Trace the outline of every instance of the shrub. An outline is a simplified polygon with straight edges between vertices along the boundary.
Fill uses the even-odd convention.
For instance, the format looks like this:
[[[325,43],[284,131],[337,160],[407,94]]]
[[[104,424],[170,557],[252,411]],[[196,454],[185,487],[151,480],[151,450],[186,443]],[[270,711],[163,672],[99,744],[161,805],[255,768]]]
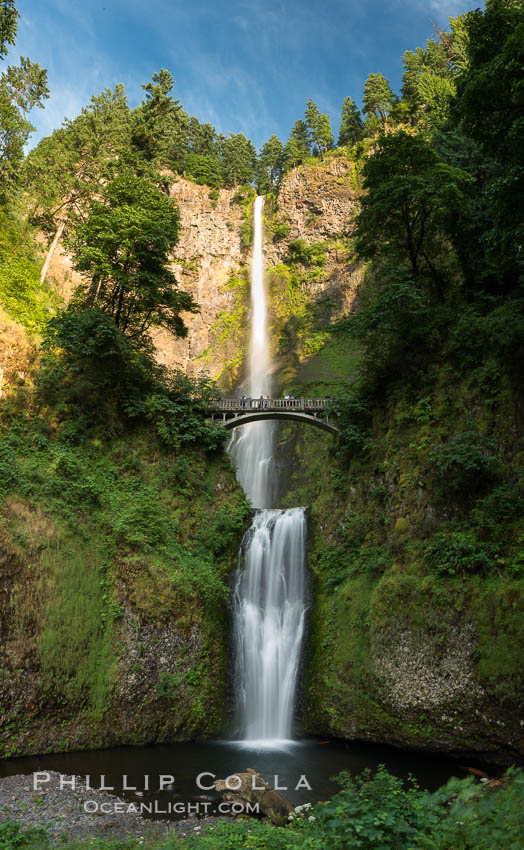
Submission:
[[[365,396],[359,392],[359,388],[356,387],[333,400],[333,410],[337,417],[337,423],[340,433],[340,449],[342,453],[352,455],[358,452],[365,453],[369,447],[368,429],[371,423],[372,413]]]
[[[275,223],[272,228],[272,236],[273,242],[277,242],[282,240],[286,238],[289,234],[290,230],[290,226],[286,223]]]
[[[454,437],[447,443],[432,450],[429,455],[429,461],[437,477],[441,490],[441,496],[449,493],[456,498],[467,498],[485,487],[488,482],[493,479],[497,466],[497,460],[492,453],[493,447],[493,442],[477,431],[467,431]]]
[[[387,850],[417,846],[416,837],[438,824],[438,806],[422,795],[415,782],[411,780],[408,789],[404,790],[402,780],[390,775],[382,765],[373,777],[368,769],[354,780],[345,772],[337,778],[343,785],[343,790],[330,801],[315,808],[314,812],[326,845],[332,850],[352,850],[358,848],[365,850]]]
[[[425,549],[425,559],[428,564],[437,574],[450,576],[465,572],[488,570],[492,564],[492,558],[486,544],[482,543],[472,532],[452,531],[448,533],[440,533]]]
[[[173,699],[176,695],[177,688],[182,684],[182,676],[176,673],[172,673],[168,671],[162,671],[159,676],[159,680],[155,688],[156,692],[159,697],[167,697]]]
[[[289,242],[289,251],[290,261],[294,263],[299,263],[305,266],[314,266],[321,267],[326,264],[326,258],[327,246],[325,242],[315,242],[309,243],[304,239],[296,239]]]
[[[77,441],[94,427],[103,427],[105,431],[121,430],[133,422],[148,421],[154,424],[160,440],[173,448],[178,448],[184,443],[198,443],[213,451],[225,440],[225,429],[205,423],[206,410],[211,400],[218,395],[207,379],[192,380],[182,373],[162,367],[155,361],[152,348],[146,342],[139,348],[134,347],[106,313],[96,310],[67,309],[49,323],[44,340],[41,366],[37,376],[37,399],[44,405],[54,407],[69,424],[61,426],[61,437],[70,442]]]
[[[18,823],[10,822],[0,824],[0,850],[45,850],[52,848],[45,828],[25,827]]]

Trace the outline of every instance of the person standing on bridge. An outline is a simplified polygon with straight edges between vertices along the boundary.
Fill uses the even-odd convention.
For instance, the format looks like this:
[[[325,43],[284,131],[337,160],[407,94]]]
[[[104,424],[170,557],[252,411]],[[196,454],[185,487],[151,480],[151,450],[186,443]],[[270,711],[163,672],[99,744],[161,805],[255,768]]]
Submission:
[[[263,395],[261,395],[259,401],[259,409],[263,409],[264,407],[264,399]]]
[[[241,401],[241,406],[244,411],[246,408],[246,397],[243,395],[242,394]]]

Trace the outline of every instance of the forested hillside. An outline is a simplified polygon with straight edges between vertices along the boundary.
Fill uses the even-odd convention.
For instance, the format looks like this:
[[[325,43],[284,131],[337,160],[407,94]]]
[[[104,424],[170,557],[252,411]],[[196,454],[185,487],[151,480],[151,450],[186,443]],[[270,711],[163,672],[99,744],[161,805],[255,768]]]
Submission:
[[[362,93],[352,91],[344,101],[336,140],[328,117],[310,99],[285,143],[273,134],[259,152],[243,134],[224,136],[187,114],[173,95],[172,75],[163,68],[144,87],[143,103],[131,110],[121,84],[94,96],[83,111],[25,154],[31,108],[43,106],[48,94],[46,72],[26,57],[0,75],[0,312],[2,396],[0,400],[0,515],[2,647],[0,655],[1,747],[5,755],[211,736],[227,728],[230,578],[250,510],[225,452],[225,432],[205,417],[220,388],[235,392],[244,374],[249,309],[248,270],[253,196],[265,193],[265,251],[276,392],[332,398],[339,439],[286,424],[277,431],[276,463],[281,471],[282,506],[309,505],[312,603],[299,709],[304,732],[485,757],[506,765],[522,756],[524,505],[524,84],[524,6],[522,0],[488,0],[485,8],[450,19],[450,27],[403,56],[403,88],[396,94],[381,73],[369,73]],[[408,794],[406,835],[396,836],[397,810],[379,836],[383,847],[431,846],[447,849],[496,846],[499,837],[485,839],[497,812],[463,819],[462,798],[453,798],[458,817],[443,827],[445,807],[425,816]],[[375,847],[377,838],[357,838],[367,788],[397,798],[396,788],[380,775],[373,786],[346,783],[343,838],[333,809],[279,839],[284,849],[308,841],[307,847]],[[0,58],[16,40],[17,12],[10,1],[0,11]],[[272,840],[260,826],[260,848]]]
[[[362,189],[352,245],[365,270],[353,313],[327,328],[320,318],[316,331],[325,335],[324,345],[290,373],[284,389],[306,395],[337,396],[342,436],[336,449],[310,432],[283,438],[283,456],[295,445],[296,456],[285,504],[312,504],[313,548],[310,559],[317,592],[305,696],[307,729],[442,748],[513,752],[522,748],[521,726],[522,672],[518,658],[522,647],[523,487],[522,373],[524,349],[522,238],[523,206],[522,3],[492,3],[451,23],[453,29],[404,57],[404,84],[400,100],[386,91],[376,114],[385,129],[366,152],[366,141],[353,149]],[[297,264],[297,253],[288,259],[288,269],[303,281],[318,262],[311,244]]]

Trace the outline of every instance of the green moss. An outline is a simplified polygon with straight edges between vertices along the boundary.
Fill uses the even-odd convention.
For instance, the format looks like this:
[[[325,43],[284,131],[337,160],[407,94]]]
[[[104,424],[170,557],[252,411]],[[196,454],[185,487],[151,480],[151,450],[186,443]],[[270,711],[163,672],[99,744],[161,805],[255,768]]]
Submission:
[[[522,685],[521,657],[524,638],[521,621],[523,546],[522,442],[516,423],[513,395],[503,388],[496,405],[485,405],[483,391],[443,368],[433,389],[418,396],[399,389],[374,407],[367,427],[368,453],[355,452],[349,459],[308,432],[282,437],[283,443],[295,458],[284,504],[311,504],[310,566],[315,575],[311,646],[307,664],[306,729],[320,733],[394,741],[413,746],[442,746],[508,750],[510,739],[517,744],[522,733],[515,720]],[[458,634],[468,635],[473,645],[463,672],[474,682],[469,700],[476,700],[477,713],[466,700],[421,711],[393,709],[376,674],[376,660],[401,633],[410,635],[440,664]],[[496,476],[477,493],[470,493],[465,501],[437,499],[432,450],[445,444],[461,453],[464,447],[456,434],[486,434],[482,447],[489,441],[490,452],[475,451],[473,463],[489,454],[497,459]],[[290,385],[297,394],[324,390],[334,395],[337,387],[354,376],[350,339],[333,332],[318,355],[296,366]],[[481,443],[481,438],[466,443],[466,462]]]
[[[506,580],[485,583],[475,582],[472,595],[476,629],[477,651],[475,655],[479,680],[483,687],[503,705],[507,704],[511,705],[522,694],[524,687],[524,673],[522,665],[522,647],[524,643],[524,624],[522,616],[524,601],[524,581]]]
[[[4,211],[0,211],[0,305],[4,307],[10,317],[21,324],[32,334],[41,332],[44,326],[60,305],[61,300],[46,282],[40,284],[40,269],[41,263],[38,256],[38,246],[31,232],[24,234],[22,224],[8,216]]]
[[[15,470],[3,498],[0,531],[2,556],[7,559],[16,582],[2,614],[11,653],[0,675],[13,678],[18,689],[25,691],[21,663],[38,687],[33,691],[33,713],[24,718],[17,713],[10,728],[2,728],[0,743],[7,753],[80,748],[110,743],[135,743],[218,734],[225,721],[230,572],[235,567],[239,542],[251,512],[227,458],[219,454],[211,458],[197,448],[169,452],[146,427],[106,441],[99,438],[70,445],[45,432],[44,422],[18,420],[0,433],[0,456],[8,449]],[[153,642],[169,627],[177,637],[164,672],[183,675],[174,703],[156,692],[162,668],[155,674],[140,653],[154,652]],[[137,681],[152,679],[146,696],[139,697],[134,715],[122,718],[122,674],[130,660],[122,655],[126,630],[136,628]],[[70,725],[70,734],[64,738],[59,723],[64,716]],[[104,714],[109,710],[114,720],[109,731],[105,729]]]
[[[41,554],[41,568],[47,575],[53,589],[45,613],[44,628],[38,641],[42,693],[75,706],[87,705],[98,713],[105,707],[114,663],[113,642],[114,622],[122,612],[111,597],[111,580],[108,576],[107,548],[100,539],[86,541],[66,535],[63,539],[52,544]]]
[[[211,345],[194,360],[215,365],[217,361],[223,363],[222,368],[216,377],[218,385],[228,389],[237,381],[247,353],[248,335],[249,283],[248,271],[246,267],[242,267],[223,285],[222,290],[227,290],[233,293],[233,305],[231,309],[218,313],[215,321],[210,330]]]

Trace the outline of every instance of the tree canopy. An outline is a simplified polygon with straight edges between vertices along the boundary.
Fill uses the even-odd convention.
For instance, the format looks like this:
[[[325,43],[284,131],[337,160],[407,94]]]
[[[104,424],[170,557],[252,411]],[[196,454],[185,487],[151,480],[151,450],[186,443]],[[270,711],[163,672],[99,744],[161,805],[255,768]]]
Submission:
[[[164,327],[176,335],[185,336],[186,328],[180,315],[182,311],[196,311],[197,307],[192,298],[177,288],[177,281],[169,266],[169,253],[178,240],[179,230],[179,213],[173,202],[146,178],[136,176],[131,169],[123,168],[101,189],[102,198],[91,200],[85,222],[79,225],[70,243],[75,268],[88,277],[88,282],[75,297],[79,308],[98,308],[110,316],[117,327],[129,338],[139,343],[153,326]]]
[[[354,145],[362,138],[363,130],[363,123],[360,111],[351,97],[347,97],[344,101],[342,108],[341,120],[338,141],[338,146],[349,145]]]
[[[381,120],[383,126],[386,124],[387,118],[392,106],[393,100],[393,93],[387,80],[381,73],[375,73],[368,76],[365,83],[363,97],[363,111],[367,114],[372,114]]]

